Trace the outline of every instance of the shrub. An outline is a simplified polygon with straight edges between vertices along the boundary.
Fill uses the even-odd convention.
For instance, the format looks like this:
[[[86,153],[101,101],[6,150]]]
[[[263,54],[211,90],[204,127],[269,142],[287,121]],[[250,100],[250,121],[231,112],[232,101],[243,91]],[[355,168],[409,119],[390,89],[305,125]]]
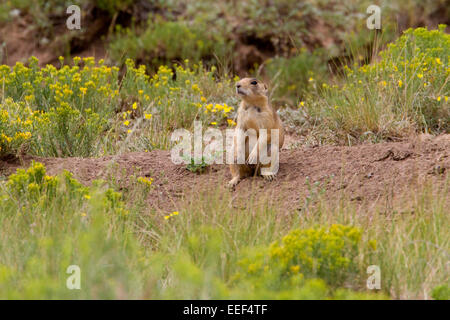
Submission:
[[[28,68],[21,63],[17,63],[12,69],[6,66],[0,66],[0,81],[4,89],[4,96],[8,97],[7,102],[1,107],[12,114],[20,112],[30,128],[27,132],[33,137],[30,147],[32,153],[40,155],[63,156],[90,156],[99,151],[97,142],[101,136],[110,126],[108,118],[112,118],[118,104],[118,69],[105,66],[101,61],[97,67],[93,58],[84,58],[85,65],[81,68],[77,65],[81,59],[74,58],[74,66],[70,67],[66,65],[59,69],[49,65],[42,69],[37,66],[37,58],[30,58]],[[7,151],[13,153],[18,149],[17,145]],[[13,126],[14,119],[9,119],[10,125]]]
[[[92,190],[84,186],[74,178],[70,172],[65,171],[59,176],[50,176],[46,174],[46,169],[44,165],[33,161],[28,169],[18,169],[15,174],[10,175],[5,185],[5,189],[3,193],[9,195],[4,197],[1,207],[6,208],[10,208],[15,207],[20,212],[28,211],[33,212],[39,207],[43,209],[54,204],[55,200],[60,205],[64,205],[72,212],[78,210],[96,193],[95,189],[102,185],[101,181],[95,182]],[[115,192],[111,189],[107,189],[102,192],[105,197],[105,209],[112,212],[117,215],[122,216],[128,214],[121,199],[121,195]]]
[[[424,28],[409,29],[396,41],[380,54],[381,60],[372,64],[353,69],[347,68],[343,86],[319,84],[315,94],[309,98],[305,106],[309,114],[316,118],[323,126],[332,130],[339,138],[347,140],[349,136],[361,140],[369,138],[380,139],[409,135],[412,131],[426,131],[434,133],[448,132],[450,128],[450,109],[448,105],[449,87],[448,80],[450,72],[447,53],[450,49],[450,36],[444,32],[445,26],[440,26],[439,30],[428,30]]]
[[[74,66],[63,65],[64,59],[60,58],[62,68],[58,69],[51,65],[42,68],[38,68],[38,60],[33,57],[29,59],[29,67],[19,62],[12,68],[5,65],[0,66],[0,82],[3,87],[3,96],[11,98],[15,101],[24,101],[29,106],[37,110],[45,112],[57,107],[62,103],[67,103],[81,112],[88,108],[104,116],[110,115],[117,107],[118,101],[118,68],[105,66],[101,59],[97,66],[93,58],[83,58],[84,67],[77,66],[81,60],[77,57],[73,59]]]
[[[316,276],[325,279],[331,284],[342,284],[347,277],[357,269],[354,259],[358,253],[358,245],[361,239],[361,230],[354,227],[339,225],[334,224],[329,228],[322,227],[303,230],[294,230],[284,237],[281,242],[272,244],[270,251],[270,256],[272,260],[279,264],[285,273],[289,272],[294,273],[299,272],[303,274],[307,277]]]
[[[233,86],[229,77],[218,79],[214,76],[215,66],[208,70],[200,63],[191,65],[190,60],[185,60],[184,65],[177,65],[172,68],[168,66],[160,66],[156,74],[147,75],[145,66],[136,67],[131,59],[126,61],[127,70],[122,82],[121,97],[124,105],[129,105],[128,109],[120,114],[122,121],[122,127],[128,130],[136,124],[141,128],[130,138],[130,144],[141,146],[141,148],[150,150],[157,146],[164,149],[171,147],[170,136],[173,130],[181,128],[193,129],[194,121],[201,121],[204,126],[236,125],[233,120],[237,103],[237,99],[233,92]],[[147,121],[146,116],[151,117],[151,121]],[[144,121],[139,125],[139,121],[142,117]]]
[[[15,154],[21,149],[25,151],[24,146],[29,144],[32,136],[31,132],[33,131],[33,122],[34,114],[30,108],[25,106],[24,103],[15,103],[12,99],[7,98],[4,103],[0,103],[0,157]]]
[[[240,270],[234,277],[232,289],[233,295],[246,299],[367,299],[386,299],[387,296],[349,290],[341,288],[345,281],[356,283],[359,268],[356,261],[359,250],[362,231],[358,228],[335,224],[328,228],[324,227],[317,227],[306,229],[297,229],[290,232],[279,241],[274,242],[269,247],[255,248],[249,248],[244,254],[245,258],[239,262]]]
[[[215,55],[219,57],[223,57],[225,53],[225,43],[219,34],[209,32],[207,26],[201,23],[188,24],[186,21],[165,21],[158,17],[153,21],[149,20],[148,26],[143,33],[138,35],[135,31],[130,29],[124,30],[119,29],[115,39],[111,41],[110,48],[112,57],[117,61],[124,62],[123,57],[138,61],[144,61],[150,66],[157,66],[177,61],[181,62],[185,59],[189,59],[196,62],[203,61],[212,61]]]
[[[410,105],[407,115],[413,118],[418,125],[418,129],[439,132],[446,132],[450,130],[450,110],[448,103],[448,95],[450,95],[450,85],[447,83],[450,75],[449,59],[450,41],[450,35],[444,32],[446,26],[441,25],[438,30],[428,30],[424,28],[409,29],[393,44],[389,45],[388,49],[380,54],[382,58],[379,71],[384,79],[390,78],[390,85],[401,88],[398,93],[404,95],[405,99],[398,98],[398,104],[393,106],[395,112],[402,114],[405,107]],[[403,78],[405,87],[403,91],[400,85]]]
[[[450,300],[450,287],[447,285],[439,285],[441,286],[436,286],[432,291],[432,298],[436,300]]]
[[[245,260],[241,262],[247,274],[266,277],[266,273],[274,282],[293,281],[293,277],[298,279],[309,278],[320,278],[325,280],[329,284],[336,287],[343,284],[345,280],[352,276],[357,272],[358,268],[355,262],[355,258],[358,254],[358,247],[361,237],[361,230],[354,227],[339,225],[333,225],[329,228],[323,227],[312,228],[304,230],[299,229],[291,231],[288,235],[284,236],[281,241],[274,242],[270,247],[267,252]]]
[[[4,155],[17,153],[20,148],[28,150],[33,154],[44,156],[95,156],[119,150],[150,150],[156,147],[167,149],[170,145],[170,135],[173,130],[179,128],[192,128],[194,120],[202,121],[206,126],[234,125],[234,107],[237,103],[237,99],[232,92],[231,78],[215,79],[215,66],[208,70],[201,64],[195,64],[191,67],[189,61],[185,59],[185,66],[177,65],[172,68],[168,66],[160,66],[156,74],[148,75],[145,66],[135,67],[133,60],[127,60],[127,68],[124,76],[119,83],[118,68],[106,66],[103,60],[96,62],[91,58],[84,58],[82,68],[80,58],[74,57],[72,66],[64,65],[59,69],[49,65],[43,68],[37,67],[38,59],[30,58],[28,67],[19,62],[12,68],[5,66],[0,66],[0,84],[4,88],[3,93],[6,100],[1,105],[2,114],[0,132],[3,136],[0,153]],[[122,144],[127,138],[128,144]]]

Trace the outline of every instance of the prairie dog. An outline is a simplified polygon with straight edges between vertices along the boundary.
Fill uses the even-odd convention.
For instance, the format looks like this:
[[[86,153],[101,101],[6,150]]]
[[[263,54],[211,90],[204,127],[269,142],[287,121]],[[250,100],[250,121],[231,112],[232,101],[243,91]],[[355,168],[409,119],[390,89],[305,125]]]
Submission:
[[[234,163],[230,165],[232,178],[229,182],[229,187],[234,187],[244,178],[253,174],[261,174],[265,179],[272,180],[276,173],[269,170],[262,171],[263,168],[269,169],[270,163],[262,164],[259,160],[260,150],[265,150],[269,156],[275,156],[278,162],[279,151],[284,143],[284,132],[283,125],[277,113],[269,104],[267,93],[267,86],[262,82],[254,78],[244,78],[236,83],[236,93],[240,96],[242,100],[237,113],[237,123],[234,138],[234,152],[235,156]],[[278,148],[272,147],[272,134],[271,129],[278,129]],[[243,158],[245,153],[245,163],[238,162],[239,156]],[[260,134],[262,129],[266,129],[267,134]]]

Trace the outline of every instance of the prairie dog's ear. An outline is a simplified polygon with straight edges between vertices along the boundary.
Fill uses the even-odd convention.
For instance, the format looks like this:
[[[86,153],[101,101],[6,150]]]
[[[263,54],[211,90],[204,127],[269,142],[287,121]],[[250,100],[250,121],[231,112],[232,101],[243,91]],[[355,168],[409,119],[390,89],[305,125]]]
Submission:
[[[266,94],[267,96],[268,90],[268,86],[264,83],[263,82],[263,87]]]

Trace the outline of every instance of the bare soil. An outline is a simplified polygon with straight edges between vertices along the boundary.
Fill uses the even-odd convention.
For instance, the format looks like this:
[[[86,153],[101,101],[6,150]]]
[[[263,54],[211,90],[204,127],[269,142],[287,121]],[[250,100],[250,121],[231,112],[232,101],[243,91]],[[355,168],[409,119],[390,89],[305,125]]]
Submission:
[[[335,198],[343,194],[352,201],[369,204],[391,198],[417,188],[427,181],[437,185],[443,185],[448,182],[447,176],[450,170],[450,134],[434,137],[423,135],[408,141],[362,145],[349,147],[333,146],[303,147],[290,150],[282,150],[280,158],[280,168],[276,179],[270,183],[259,177],[246,178],[233,190],[227,190],[225,185],[231,177],[227,165],[212,165],[204,174],[198,174],[188,171],[184,165],[174,165],[170,158],[170,152],[159,150],[148,152],[138,152],[99,158],[47,158],[27,156],[21,159],[0,160],[0,174],[6,176],[12,173],[18,168],[28,166],[32,160],[44,163],[49,174],[57,174],[65,169],[71,171],[78,180],[88,185],[95,179],[101,178],[107,180],[114,177],[121,187],[127,187],[129,176],[133,174],[154,178],[154,188],[148,193],[148,201],[151,206],[160,210],[171,210],[177,208],[185,198],[194,196],[217,187],[222,188],[221,192],[233,192],[233,206],[241,208],[246,206],[247,199],[256,197],[265,203],[273,202],[288,210],[296,209],[313,193],[321,193],[328,198]]]
[[[111,22],[109,17],[102,15],[94,16],[91,9],[83,18],[85,25],[83,31],[73,30],[68,30],[65,24],[67,16],[55,17],[52,20],[52,34],[46,36],[33,22],[31,15],[23,15],[6,24],[0,25],[0,42],[3,46],[0,51],[0,63],[12,66],[19,62],[26,63],[31,56],[38,57],[40,67],[50,64],[59,66],[59,56],[65,56],[69,53],[74,56],[87,57],[93,56],[99,59],[106,57],[106,45],[102,37],[106,35]]]

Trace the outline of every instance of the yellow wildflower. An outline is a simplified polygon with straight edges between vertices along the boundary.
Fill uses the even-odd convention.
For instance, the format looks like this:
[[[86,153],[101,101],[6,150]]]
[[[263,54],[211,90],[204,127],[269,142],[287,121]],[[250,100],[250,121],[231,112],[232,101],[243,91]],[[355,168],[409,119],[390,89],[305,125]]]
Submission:
[[[298,265],[294,265],[296,266],[292,266],[291,265],[290,270],[293,274],[297,274],[299,272],[300,268],[300,266]]]

